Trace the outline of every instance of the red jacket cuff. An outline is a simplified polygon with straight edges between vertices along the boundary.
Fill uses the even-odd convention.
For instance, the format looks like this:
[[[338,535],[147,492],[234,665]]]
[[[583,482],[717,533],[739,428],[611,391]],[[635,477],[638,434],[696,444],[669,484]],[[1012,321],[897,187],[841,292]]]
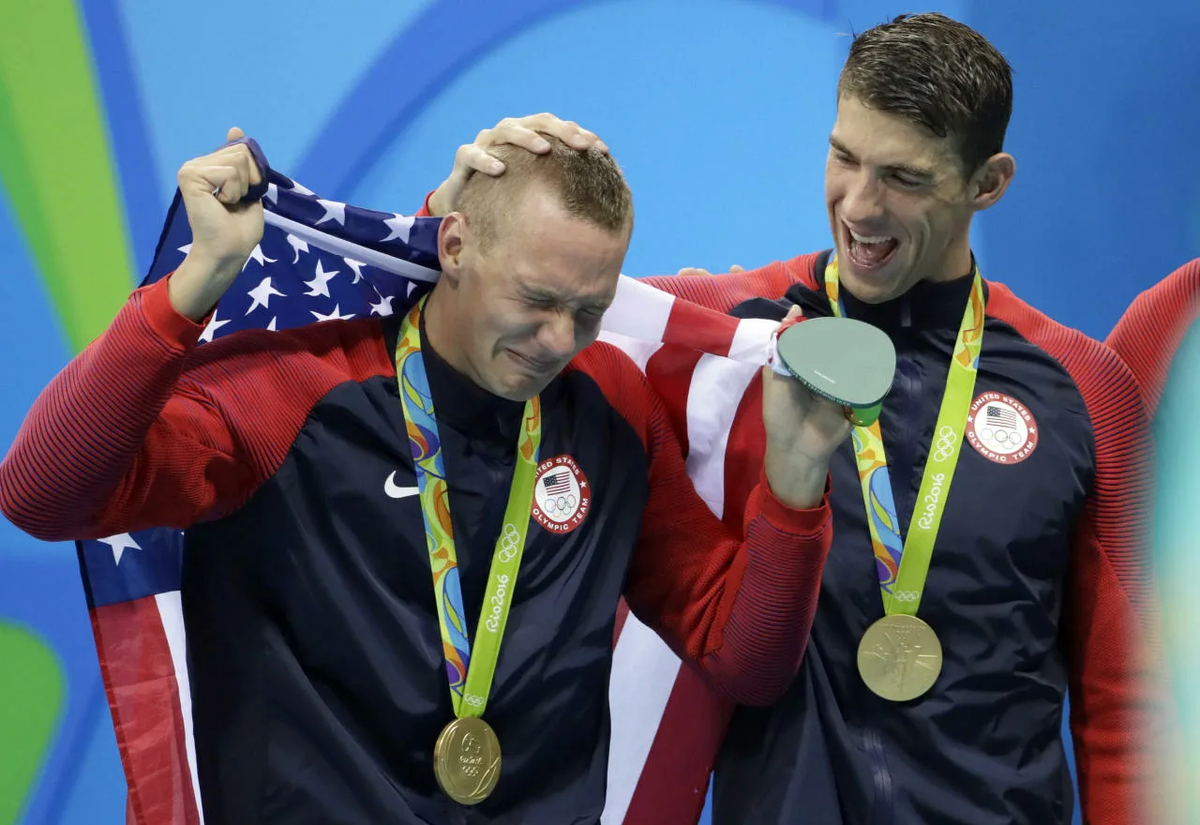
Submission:
[[[760,471],[759,490],[759,512],[772,526],[781,531],[797,535],[810,535],[820,532],[831,516],[829,501],[831,483],[828,474],[821,500],[816,507],[805,509],[795,509],[779,500],[772,491],[764,470]]]
[[[206,327],[211,314],[198,323],[180,314],[171,303],[169,295],[169,281],[171,274],[152,284],[138,289],[134,294],[140,297],[141,313],[146,322],[158,337],[173,346],[182,349],[189,349],[195,345]]]
[[[429,202],[436,189],[430,191],[427,195],[420,210],[416,213],[415,217],[426,217],[432,215],[429,204]]]

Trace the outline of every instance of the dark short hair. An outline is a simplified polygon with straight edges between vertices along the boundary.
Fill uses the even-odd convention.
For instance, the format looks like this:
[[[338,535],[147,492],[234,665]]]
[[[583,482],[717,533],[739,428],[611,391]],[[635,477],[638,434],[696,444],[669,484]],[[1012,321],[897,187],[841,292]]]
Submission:
[[[1012,70],[1006,59],[986,38],[968,26],[937,12],[902,16],[867,30],[854,38],[838,84],[838,96],[855,99],[869,108],[898,115],[942,138],[950,137],[956,143],[965,174],[970,174],[991,155],[1001,151],[1012,108]]]
[[[633,218],[633,208],[631,191],[617,163],[610,155],[593,148],[581,151],[569,147],[558,139],[543,133],[551,148],[548,153],[538,154],[507,144],[492,147],[489,151],[507,165],[504,174],[498,177],[475,173],[468,179],[458,200],[458,210],[465,215],[484,245],[492,243],[506,227],[505,220],[515,202],[515,195],[531,183],[540,182],[557,193],[567,214],[614,233],[630,230]]]

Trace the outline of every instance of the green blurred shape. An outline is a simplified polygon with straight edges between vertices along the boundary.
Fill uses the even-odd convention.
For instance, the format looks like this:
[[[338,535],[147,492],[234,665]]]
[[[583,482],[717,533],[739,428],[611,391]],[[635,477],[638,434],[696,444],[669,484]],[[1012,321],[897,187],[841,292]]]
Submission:
[[[132,260],[129,255],[122,200],[114,174],[103,113],[97,99],[90,54],[74,1],[0,2],[0,180],[58,314],[59,325],[75,352],[104,330],[130,292]],[[24,806],[51,744],[64,698],[64,675],[53,650],[31,633],[0,618],[0,823],[13,823]]]
[[[64,673],[53,650],[30,631],[0,619],[0,823],[15,823],[51,744],[64,697]]]
[[[103,113],[97,98],[89,52],[75,5],[71,0],[5,3],[0,18],[0,178],[56,309],[61,327],[76,352],[106,328],[131,290],[132,260],[129,253],[122,201],[114,174]]]

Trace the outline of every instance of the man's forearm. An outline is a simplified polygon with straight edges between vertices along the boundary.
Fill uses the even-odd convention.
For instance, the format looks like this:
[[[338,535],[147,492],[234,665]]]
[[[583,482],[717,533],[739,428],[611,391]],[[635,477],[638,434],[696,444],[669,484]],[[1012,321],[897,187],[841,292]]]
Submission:
[[[788,506],[799,510],[811,509],[819,504],[824,496],[828,474],[828,462],[817,462],[806,458],[798,459],[767,448],[764,462],[765,472],[772,493],[782,502]]]

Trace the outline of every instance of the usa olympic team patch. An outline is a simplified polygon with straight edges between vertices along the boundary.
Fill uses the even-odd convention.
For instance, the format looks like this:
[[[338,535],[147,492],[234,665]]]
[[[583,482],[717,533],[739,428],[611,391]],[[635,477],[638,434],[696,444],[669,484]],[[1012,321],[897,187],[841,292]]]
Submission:
[[[1013,397],[998,392],[990,391],[979,395],[971,405],[967,420],[967,438],[974,449],[984,457],[998,464],[1015,464],[1025,460],[1034,452],[1038,443],[1038,427],[1035,418],[1026,406]]]
[[[537,470],[531,516],[548,532],[562,535],[571,532],[581,525],[590,511],[591,489],[588,480],[573,458],[566,454],[545,460],[539,464]]]

